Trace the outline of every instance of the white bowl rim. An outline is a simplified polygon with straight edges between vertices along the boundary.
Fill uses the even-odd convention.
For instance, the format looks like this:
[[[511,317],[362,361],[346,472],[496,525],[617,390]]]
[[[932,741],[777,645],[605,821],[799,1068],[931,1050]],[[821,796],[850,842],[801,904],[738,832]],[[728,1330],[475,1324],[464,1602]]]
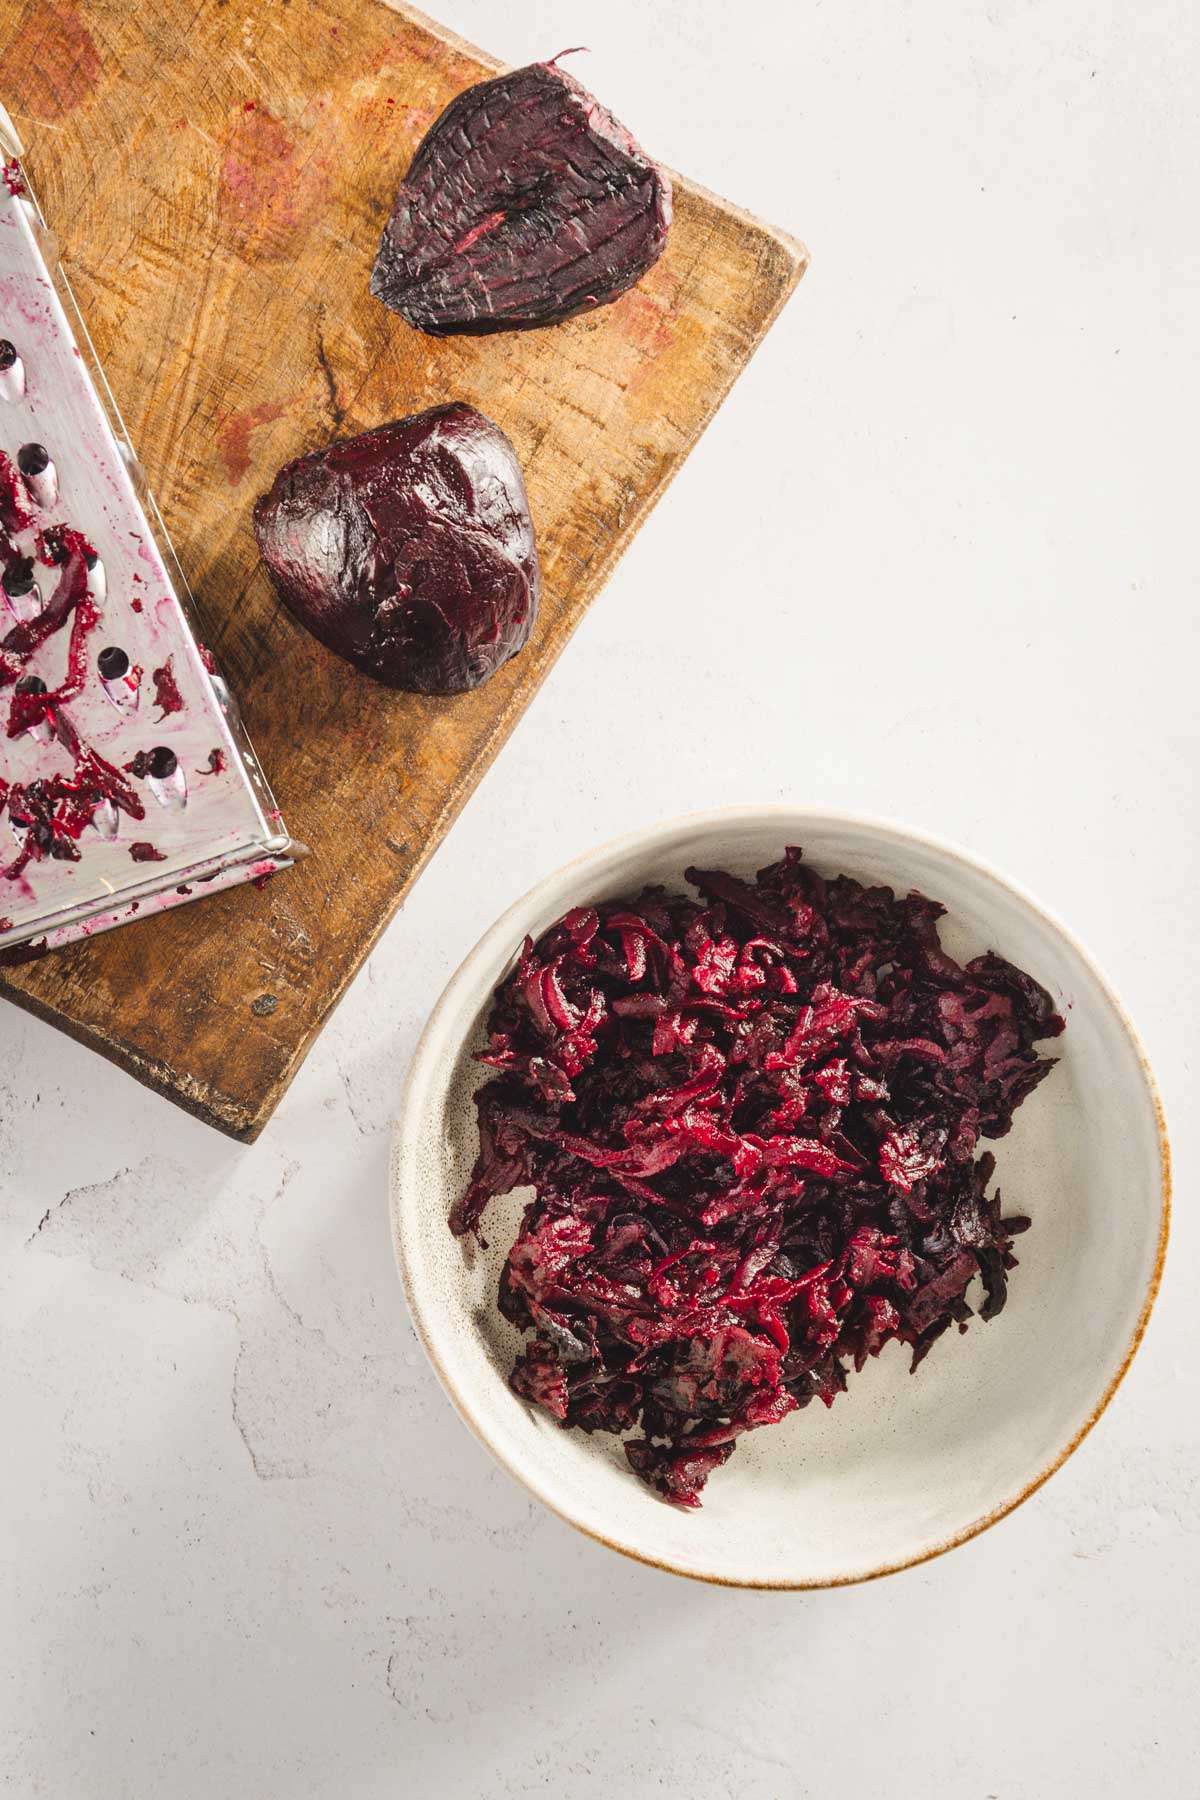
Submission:
[[[834,806],[777,801],[726,805],[661,818],[592,846],[545,875],[507,908],[459,963],[431,1012],[410,1060],[393,1132],[389,1182],[389,1203],[393,1248],[414,1328],[434,1371],[461,1419],[499,1464],[549,1510],[588,1538],[647,1566],[716,1586],[777,1591],[807,1591],[859,1585],[926,1563],[975,1538],[1015,1510],[1059,1470],[1097,1423],[1123,1380],[1142,1341],[1161,1284],[1171,1214],[1171,1155],[1163,1101],[1148,1056],[1128,1013],[1093,957],[1061,919],[1023,886],[964,848],[922,828]],[[544,891],[597,862],[654,843],[683,829],[704,830],[740,822],[769,823],[772,818],[842,825],[927,849],[963,864],[1005,889],[1062,937],[1081,960],[1109,1002],[1134,1051],[1157,1128],[1160,1182],[1159,1230],[1154,1262],[1136,1321],[1116,1369],[1098,1400],[1056,1454],[1016,1493],[937,1544],[866,1570],[815,1579],[758,1579],[700,1570],[651,1554],[625,1539],[607,1536],[580,1521],[534,1475],[498,1449],[479,1410],[454,1381],[439,1356],[410,1266],[401,1179],[417,1079],[441,1024],[494,946],[515,943],[514,933]]]

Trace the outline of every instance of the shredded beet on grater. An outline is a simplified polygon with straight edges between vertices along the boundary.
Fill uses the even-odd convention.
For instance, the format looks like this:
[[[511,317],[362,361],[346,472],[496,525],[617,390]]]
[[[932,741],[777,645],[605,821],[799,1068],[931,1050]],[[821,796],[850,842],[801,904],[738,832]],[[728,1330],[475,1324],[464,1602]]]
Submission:
[[[1,107],[0,131],[8,155],[0,196],[0,948],[43,936],[50,947],[285,867],[299,850],[287,833],[224,681],[195,633],[188,591],[19,161],[19,144]]]

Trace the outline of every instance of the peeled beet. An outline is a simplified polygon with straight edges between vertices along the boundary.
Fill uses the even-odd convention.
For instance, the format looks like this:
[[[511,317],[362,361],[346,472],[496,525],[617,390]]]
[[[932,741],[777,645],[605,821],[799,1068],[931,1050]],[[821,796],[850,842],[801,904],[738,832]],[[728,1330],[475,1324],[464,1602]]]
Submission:
[[[389,686],[425,693],[464,692],[483,683],[526,643],[537,611],[541,577],[522,473],[511,443],[497,426],[465,403],[453,403],[388,424],[285,464],[254,510],[254,530],[264,560],[284,604],[330,649]]]
[[[549,325],[613,300],[637,282],[662,253],[672,214],[669,178],[647,158],[630,134],[572,77],[551,63],[527,66],[469,88],[452,102],[424,137],[395,202],[373,271],[370,291],[418,328],[430,334],[481,333]]]

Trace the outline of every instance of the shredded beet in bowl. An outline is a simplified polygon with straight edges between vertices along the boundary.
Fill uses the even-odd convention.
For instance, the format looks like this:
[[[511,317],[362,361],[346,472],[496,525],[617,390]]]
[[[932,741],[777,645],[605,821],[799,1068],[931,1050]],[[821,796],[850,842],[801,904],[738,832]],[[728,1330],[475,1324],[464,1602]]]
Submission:
[[[958,850],[881,822],[792,807],[741,807],[645,827],[550,874],[488,929],[440,996],[411,1062],[398,1115],[392,1169],[392,1229],[414,1326],[456,1408],[501,1465],[542,1502],[600,1541],[666,1569],[728,1583],[791,1588],[841,1584],[906,1566],[970,1538],[1036,1490],[1102,1413],[1141,1338],[1161,1268],[1167,1212],[1167,1154],[1157,1093],[1136,1035],[1102,975],[1066,929],[1014,884]],[[528,1528],[517,1493],[490,1477],[427,1411],[417,1434],[434,1481],[453,1474],[505,1545]]]
[[[991,949],[960,964],[939,942],[937,899],[816,871],[796,846],[746,880],[719,868],[687,867],[677,883],[573,908],[524,946],[493,999],[481,1061],[495,1072],[476,1095],[479,1158],[449,1221],[456,1235],[481,1234],[490,1200],[518,1188],[532,1191],[495,1300],[525,1342],[509,1377],[514,1392],[569,1430],[621,1434],[630,1470],[666,1501],[691,1509],[745,1432],[773,1425],[817,1399],[829,1407],[863,1365],[894,1340],[908,1348],[914,1372],[942,1335],[1000,1315],[1027,1215],[1002,1207],[989,1142],[1008,1133],[1016,1110],[1055,1065],[1040,1047],[1063,1032],[1063,1020],[1040,982]]]

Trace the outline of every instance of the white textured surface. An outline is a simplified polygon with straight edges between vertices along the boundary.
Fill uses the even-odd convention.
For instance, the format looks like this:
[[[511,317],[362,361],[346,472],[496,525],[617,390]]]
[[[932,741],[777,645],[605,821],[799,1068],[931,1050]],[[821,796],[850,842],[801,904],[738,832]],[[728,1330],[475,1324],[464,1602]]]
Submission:
[[[224,1142],[34,1020],[0,1012],[0,1429],[3,1433],[0,1766],[7,1792],[75,1800],[567,1795],[857,1799],[876,1791],[954,1800],[1191,1800],[1200,1745],[1200,1397],[1196,1313],[1197,673],[1194,500],[1200,297],[1198,22],[1193,6],[935,5],[579,6],[446,0],[443,17],[516,61],[590,38],[585,78],[666,159],[799,232],[813,267],[761,355],[634,548],[333,1022],[270,1129],[251,1151]],[[435,1385],[405,1320],[386,1230],[387,1123],[414,1035],[449,971],[500,908],[574,850],[657,814],[747,797],[817,801],[895,815],[958,840],[1035,888],[1093,949],[1143,1029],[1173,1119],[1179,1198],[1164,1290],[1144,1349],[1102,1426],[1040,1496],[978,1542],[911,1574],[845,1593],[767,1597],[706,1590],[617,1560],[537,1510],[470,1438]]]

